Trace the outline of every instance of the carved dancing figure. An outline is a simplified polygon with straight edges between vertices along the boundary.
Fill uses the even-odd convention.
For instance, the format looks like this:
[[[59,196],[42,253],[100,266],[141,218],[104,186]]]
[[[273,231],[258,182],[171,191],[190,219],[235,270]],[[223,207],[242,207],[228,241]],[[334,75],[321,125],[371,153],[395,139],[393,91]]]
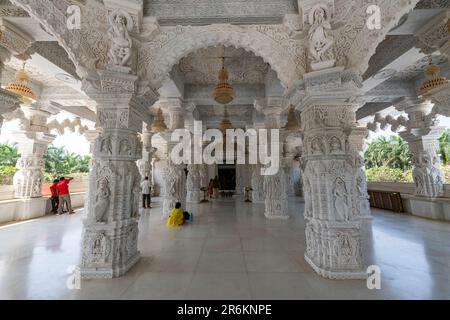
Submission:
[[[95,207],[95,218],[97,222],[105,222],[106,220],[106,216],[109,206],[110,201],[109,200],[111,194],[109,186],[109,183],[107,179],[101,179],[99,189],[97,193]]]
[[[110,28],[108,31],[110,35],[112,42],[111,48],[109,52],[109,56],[113,64],[119,66],[128,66],[131,58],[132,52],[132,40],[129,34],[133,29],[133,21],[131,17],[128,13],[118,10],[116,10],[110,15],[109,20]]]
[[[335,183],[335,186],[333,194],[334,196],[334,204],[337,216],[339,221],[347,221],[348,219],[348,211],[349,207],[347,201],[348,193],[347,195],[347,190],[345,184],[345,182],[340,178],[338,178]]]
[[[312,9],[309,15],[309,21],[311,25],[308,36],[309,44],[309,51],[315,63],[321,62],[333,59],[333,55],[328,52],[333,46],[333,41],[332,37],[328,34],[328,30],[332,29],[330,22],[329,12],[326,6],[322,5],[318,5]]]

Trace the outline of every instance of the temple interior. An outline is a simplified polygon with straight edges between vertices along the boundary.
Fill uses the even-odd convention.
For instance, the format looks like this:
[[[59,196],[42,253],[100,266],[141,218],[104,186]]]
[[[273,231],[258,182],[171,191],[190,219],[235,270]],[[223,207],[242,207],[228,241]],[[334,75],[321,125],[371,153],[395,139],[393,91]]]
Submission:
[[[450,299],[450,80],[450,2],[434,0],[398,0],[376,5],[367,0],[188,0],[178,1],[148,0],[0,0],[0,299],[171,299],[181,300],[413,299]],[[178,203],[189,215],[180,226],[172,225]],[[59,187],[67,179],[69,191]],[[149,193],[152,208],[143,199]]]

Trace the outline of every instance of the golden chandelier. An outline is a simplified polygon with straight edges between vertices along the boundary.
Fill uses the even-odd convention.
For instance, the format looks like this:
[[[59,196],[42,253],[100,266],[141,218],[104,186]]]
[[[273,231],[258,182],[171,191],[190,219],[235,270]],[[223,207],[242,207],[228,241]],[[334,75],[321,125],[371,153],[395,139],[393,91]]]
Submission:
[[[5,89],[20,96],[21,98],[21,103],[26,105],[30,105],[35,102],[36,102],[36,98],[35,94],[32,89],[28,85],[28,83],[30,78],[28,74],[25,69],[26,62],[23,63],[22,70],[18,70],[15,75],[16,82],[9,84]]]
[[[163,132],[167,130],[167,125],[166,127],[164,116],[162,110],[159,108],[152,124],[151,131],[155,133],[159,133]]]
[[[220,130],[225,134],[227,129],[233,129],[233,126],[229,118],[229,114],[226,106],[225,105],[224,115],[222,120],[219,126]]]
[[[219,72],[219,81],[214,90],[213,95],[215,101],[219,103],[224,105],[228,104],[234,100],[235,94],[234,89],[228,82],[229,75],[227,70],[226,70],[224,65],[225,59],[226,58],[222,58],[222,67],[220,71]]]
[[[419,90],[419,95],[425,96],[429,95],[439,88],[450,85],[450,81],[445,78],[446,77],[441,76],[441,72],[440,68],[436,65],[432,63],[431,56],[430,58],[429,64],[425,70],[426,79],[421,86]]]

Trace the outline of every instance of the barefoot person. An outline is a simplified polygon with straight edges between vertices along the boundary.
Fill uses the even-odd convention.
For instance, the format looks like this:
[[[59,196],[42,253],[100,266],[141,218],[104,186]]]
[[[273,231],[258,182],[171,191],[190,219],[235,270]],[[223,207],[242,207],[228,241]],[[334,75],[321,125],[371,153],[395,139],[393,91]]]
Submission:
[[[149,177],[145,177],[144,181],[141,183],[142,193],[143,208],[145,209],[147,208],[151,208],[151,187],[149,179]]]
[[[181,203],[179,202],[177,202],[174,209],[171,212],[167,221],[167,224],[165,224],[169,227],[178,227],[182,226],[185,222],[183,211],[181,208]]]
[[[72,209],[70,196],[69,189],[69,183],[74,179],[71,177],[61,177],[58,184],[57,183],[57,187],[59,198],[59,202],[58,215],[63,214],[62,209],[63,211],[64,204],[66,204],[69,214],[73,214],[74,212]]]
[[[59,180],[55,179],[57,180],[54,180],[52,185],[50,186],[51,198],[52,211],[50,211],[54,214],[56,214],[58,213],[59,203],[59,196],[57,186],[59,182]]]

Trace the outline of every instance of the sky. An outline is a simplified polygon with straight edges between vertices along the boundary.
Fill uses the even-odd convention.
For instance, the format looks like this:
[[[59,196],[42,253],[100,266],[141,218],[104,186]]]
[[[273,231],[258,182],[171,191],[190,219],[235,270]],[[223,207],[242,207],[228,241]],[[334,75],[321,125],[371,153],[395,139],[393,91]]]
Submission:
[[[73,153],[78,154],[83,156],[90,154],[89,149],[89,144],[87,140],[84,136],[79,134],[77,131],[74,133],[66,129],[64,134],[60,135],[56,132],[50,132],[57,136],[52,144],[57,147],[64,147],[69,153]],[[1,132],[0,137],[0,143],[14,143],[13,133],[18,127],[18,119],[13,121],[4,121]],[[50,117],[49,121],[56,120],[61,123],[64,119],[68,119],[72,121],[75,117],[68,113],[62,112],[59,115]],[[82,120],[82,124],[87,126],[91,129],[94,127],[92,122]]]

